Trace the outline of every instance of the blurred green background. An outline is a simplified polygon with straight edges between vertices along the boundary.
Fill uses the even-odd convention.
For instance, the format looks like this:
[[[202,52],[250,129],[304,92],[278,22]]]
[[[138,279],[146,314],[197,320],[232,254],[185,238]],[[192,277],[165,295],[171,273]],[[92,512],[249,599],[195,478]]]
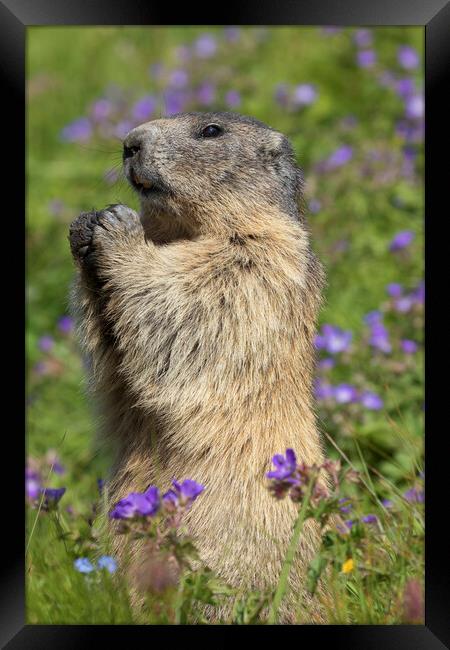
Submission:
[[[326,301],[319,321],[352,332],[352,346],[338,353],[321,350],[323,383],[374,391],[384,403],[363,408],[357,400],[319,399],[320,426],[358,463],[357,449],[362,449],[371,466],[399,484],[411,481],[421,463],[423,415],[422,346],[422,320],[420,303],[399,309],[385,287],[398,282],[407,298],[419,285],[423,272],[423,28],[360,28],[228,27],[30,27],[27,34],[27,265],[28,455],[37,460],[55,448],[66,472],[52,477],[52,484],[72,486],[69,502],[80,509],[96,488],[96,479],[106,472],[107,460],[93,445],[94,423],[83,388],[83,369],[71,329],[67,314],[68,289],[74,272],[67,239],[69,222],[82,211],[121,201],[137,208],[137,200],[120,175],[122,137],[135,124],[182,110],[233,110],[254,116],[290,136],[305,176],[305,207],[311,229],[313,246],[327,270]],[[393,347],[389,354],[369,342],[364,315],[379,308],[384,312]],[[408,231],[411,242],[390,251],[394,235]],[[399,341],[413,339],[419,349],[405,354]]]

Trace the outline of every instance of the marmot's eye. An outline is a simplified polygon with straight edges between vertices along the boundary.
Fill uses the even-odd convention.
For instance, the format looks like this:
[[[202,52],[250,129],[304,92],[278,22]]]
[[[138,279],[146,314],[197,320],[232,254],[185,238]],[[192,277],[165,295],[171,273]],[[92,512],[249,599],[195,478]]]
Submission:
[[[129,147],[124,145],[123,150],[123,154],[124,160],[133,156],[138,152],[140,148],[139,146],[135,146]]]
[[[203,129],[201,135],[205,138],[216,137],[222,133],[223,132],[221,128],[221,127],[216,124],[210,124]]]

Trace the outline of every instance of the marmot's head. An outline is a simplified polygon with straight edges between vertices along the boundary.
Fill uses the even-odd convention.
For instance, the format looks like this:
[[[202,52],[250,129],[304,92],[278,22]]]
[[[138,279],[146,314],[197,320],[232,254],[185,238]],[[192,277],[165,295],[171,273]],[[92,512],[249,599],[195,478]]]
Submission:
[[[255,119],[228,112],[196,113],[182,114],[145,123],[132,130],[124,140],[124,169],[127,177],[140,196],[144,219],[156,220],[162,228],[164,223],[171,230],[178,228],[186,234],[213,231],[228,223],[233,229],[236,216],[260,212],[276,210],[298,219],[298,201],[302,186],[302,177],[291,146],[285,136]]]

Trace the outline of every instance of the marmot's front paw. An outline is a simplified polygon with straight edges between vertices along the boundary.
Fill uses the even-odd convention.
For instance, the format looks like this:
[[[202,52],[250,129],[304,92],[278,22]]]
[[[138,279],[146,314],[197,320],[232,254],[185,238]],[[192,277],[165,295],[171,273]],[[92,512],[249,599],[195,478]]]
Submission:
[[[143,237],[142,225],[136,212],[126,206],[118,204],[108,206],[105,210],[82,213],[71,224],[69,237],[72,254],[77,261],[84,266],[92,266],[109,244],[120,246],[126,244],[130,237]]]

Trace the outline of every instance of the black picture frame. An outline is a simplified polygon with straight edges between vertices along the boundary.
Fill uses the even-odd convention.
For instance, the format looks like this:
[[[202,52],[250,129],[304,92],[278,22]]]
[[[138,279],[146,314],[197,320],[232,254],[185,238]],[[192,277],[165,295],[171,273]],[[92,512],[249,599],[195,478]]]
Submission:
[[[440,495],[447,494],[448,456],[441,447],[448,434],[446,425],[438,426],[437,410],[446,404],[445,384],[439,381],[431,383],[433,348],[441,355],[439,335],[432,336],[432,326],[446,321],[441,300],[435,285],[439,278],[445,278],[445,239],[435,234],[438,216],[446,217],[448,162],[447,141],[449,106],[445,96],[445,73],[450,63],[450,4],[442,0],[361,0],[297,2],[288,1],[248,3],[236,9],[229,5],[209,9],[204,5],[197,13],[190,3],[162,8],[153,3],[136,0],[78,0],[0,0],[0,67],[5,115],[2,121],[3,151],[7,164],[6,182],[2,189],[2,234],[7,243],[2,252],[23,250],[25,214],[25,28],[34,25],[168,25],[176,19],[178,25],[229,24],[377,26],[416,25],[425,28],[426,157],[425,196],[427,310],[426,343],[427,356],[426,367],[426,603],[425,625],[368,626],[278,626],[276,630],[263,626],[241,629],[237,632],[258,637],[262,629],[264,634],[288,635],[302,644],[330,642],[333,648],[432,650],[450,647],[450,606],[448,568],[448,538],[445,533],[445,504],[441,505]],[[23,424],[21,403],[12,408],[24,379],[22,358],[13,360],[5,372],[4,412],[13,414],[9,424],[4,423],[4,469],[12,472],[4,482],[1,580],[0,639],[2,647],[44,649],[89,647],[107,642],[109,634],[115,642],[133,645],[141,635],[184,643],[202,638],[226,645],[235,633],[236,626],[222,626],[218,633],[213,631],[215,626],[188,626],[161,630],[144,626],[68,626],[25,625],[25,597],[23,485],[24,441],[21,433]],[[26,316],[21,292],[25,283],[25,260],[14,252],[4,274],[5,316],[7,348],[22,350],[24,330],[15,321],[25,324]],[[3,204],[10,200],[8,210]]]

